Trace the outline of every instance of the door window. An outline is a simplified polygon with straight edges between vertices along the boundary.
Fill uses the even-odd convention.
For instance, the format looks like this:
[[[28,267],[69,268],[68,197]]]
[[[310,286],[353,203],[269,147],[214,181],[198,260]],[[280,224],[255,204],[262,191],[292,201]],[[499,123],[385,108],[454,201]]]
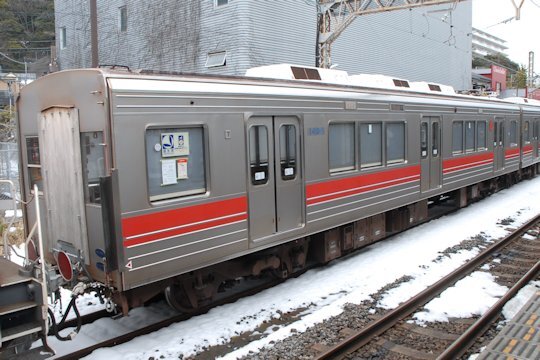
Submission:
[[[421,140],[420,138],[421,146],[421,157],[423,158],[427,158],[428,154],[428,125],[426,122],[422,122],[421,127]]]
[[[279,130],[280,152],[280,160],[281,176],[283,180],[290,180],[296,178],[296,129],[294,125],[282,125]]]
[[[255,125],[250,128],[249,138],[250,154],[250,169],[251,181],[253,185],[260,185],[268,183],[269,168],[268,147],[268,131],[266,126],[260,125]]]
[[[433,122],[432,125],[432,154],[434,157],[438,157],[439,153],[439,123],[437,122]]]

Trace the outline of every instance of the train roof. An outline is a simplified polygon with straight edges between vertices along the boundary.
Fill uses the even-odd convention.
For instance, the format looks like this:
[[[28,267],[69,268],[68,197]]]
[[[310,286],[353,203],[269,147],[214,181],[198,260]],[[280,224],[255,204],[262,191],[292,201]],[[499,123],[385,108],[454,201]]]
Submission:
[[[85,78],[92,78],[115,91],[140,91],[173,92],[220,93],[282,96],[301,97],[320,97],[380,100],[395,102],[444,104],[452,106],[505,109],[511,111],[519,111],[523,104],[533,111],[540,110],[540,102],[496,99],[455,93],[452,87],[439,84],[423,82],[410,82],[406,80],[379,75],[349,75],[344,71],[332,69],[322,69],[283,64],[278,64],[248,70],[247,76],[231,76],[172,72],[138,71],[115,67],[107,68],[92,68],[62,71],[50,74],[24,87],[21,94],[32,92],[34,88],[41,87],[50,88],[53,83],[57,82],[63,86],[77,87],[77,81],[81,81]],[[176,82],[183,82],[181,86]]]

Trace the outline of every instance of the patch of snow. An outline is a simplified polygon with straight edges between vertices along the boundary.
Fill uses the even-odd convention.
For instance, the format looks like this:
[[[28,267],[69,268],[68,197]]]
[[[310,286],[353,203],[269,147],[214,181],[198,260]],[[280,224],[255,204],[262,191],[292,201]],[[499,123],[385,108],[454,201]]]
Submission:
[[[482,315],[506,293],[508,288],[497,284],[494,277],[489,273],[477,271],[459,281],[452,287],[445,290],[442,294],[425,305],[425,311],[415,313],[413,316],[417,324],[422,325],[428,322],[448,322],[450,318],[468,318],[477,315]]]

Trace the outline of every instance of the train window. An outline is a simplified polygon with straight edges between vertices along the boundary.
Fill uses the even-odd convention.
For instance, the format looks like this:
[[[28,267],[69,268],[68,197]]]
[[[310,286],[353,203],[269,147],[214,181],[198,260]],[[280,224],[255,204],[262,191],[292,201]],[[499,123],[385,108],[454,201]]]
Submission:
[[[250,128],[249,133],[250,159],[250,170],[252,185],[259,185],[268,183],[269,169],[268,146],[268,131],[266,126],[260,125],[255,125]]]
[[[401,122],[397,123],[386,123],[386,145],[387,163],[394,163],[401,162],[405,161],[405,122]]]
[[[81,135],[81,156],[84,190],[85,188],[85,201],[88,203],[101,204],[100,181],[100,177],[105,176],[105,153],[103,137],[103,132],[83,132]]]
[[[355,123],[350,122],[348,123],[333,123],[329,125],[329,167],[331,172],[337,172],[353,170],[355,169]]]
[[[360,153],[361,167],[369,167],[382,165],[382,123],[362,123],[360,126]]]
[[[282,125],[279,130],[280,148],[280,161],[281,175],[283,180],[290,180],[296,178],[296,129],[294,125]]]
[[[439,146],[440,141],[439,124],[438,122],[433,122],[432,125],[432,156],[434,157],[438,157],[439,153],[439,149],[440,145]]]
[[[524,142],[526,143],[530,143],[530,130],[529,121],[524,121],[523,138]]]
[[[486,122],[484,121],[480,121],[478,122],[477,123],[477,150],[483,150],[487,148],[486,127],[487,129]]]
[[[457,121],[453,123],[452,148],[453,155],[454,154],[458,154],[463,153],[463,122],[461,121]]]
[[[37,136],[26,137],[27,162],[28,172],[30,183],[30,189],[31,191],[36,183],[38,186],[38,190],[42,191],[43,180],[41,174],[41,168],[39,146],[39,140]]]
[[[465,124],[465,146],[466,152],[471,152],[475,150],[475,122],[473,121],[467,121]]]
[[[205,140],[203,127],[199,126],[194,127],[152,128],[146,130],[146,150],[148,191],[150,201],[157,201],[205,193],[207,189],[206,177]]]
[[[427,122],[422,122],[421,125],[420,144],[421,142],[421,157],[423,158],[427,158],[428,154],[428,148],[427,150],[428,144],[428,126]]]
[[[518,134],[517,129],[517,121],[511,121],[509,133],[508,132],[509,138],[510,146],[513,147],[517,146],[518,141],[517,138]]]

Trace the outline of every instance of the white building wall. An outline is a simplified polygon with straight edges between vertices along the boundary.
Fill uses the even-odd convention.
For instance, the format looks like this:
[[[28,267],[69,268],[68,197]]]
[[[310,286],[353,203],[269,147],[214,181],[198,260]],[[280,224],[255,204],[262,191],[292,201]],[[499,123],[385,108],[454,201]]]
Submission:
[[[368,73],[389,75],[415,81],[432,81],[453,86],[457,89],[469,89],[471,85],[471,32],[472,8],[470,2],[460,2],[452,12],[444,11],[453,5],[431,6],[409,10],[404,10],[368,15],[358,17],[338,39],[332,49],[332,63],[338,64],[337,68],[353,73]]]
[[[98,18],[100,63],[123,65],[136,69],[148,69],[164,71],[199,72],[229,75],[243,75],[249,67],[279,63],[288,63],[313,66],[315,62],[316,34],[317,30],[315,0],[229,0],[229,5],[214,7],[214,0],[158,0],[141,2],[136,0],[98,0]],[[333,63],[352,74],[363,73],[377,73],[415,80],[425,80],[447,84],[460,89],[470,88],[471,46],[470,38],[472,7],[470,2],[460,2],[452,13],[431,11],[449,8],[451,5],[383,13],[358,17],[335,43],[332,52]],[[68,27],[68,47],[58,51],[60,69],[90,66],[90,36],[88,0],[56,0],[57,38],[60,26]],[[207,53],[227,50],[227,66],[211,68],[205,67]],[[122,5],[128,8],[128,31],[121,32],[119,26],[119,9]],[[441,20],[446,14],[446,21]]]

